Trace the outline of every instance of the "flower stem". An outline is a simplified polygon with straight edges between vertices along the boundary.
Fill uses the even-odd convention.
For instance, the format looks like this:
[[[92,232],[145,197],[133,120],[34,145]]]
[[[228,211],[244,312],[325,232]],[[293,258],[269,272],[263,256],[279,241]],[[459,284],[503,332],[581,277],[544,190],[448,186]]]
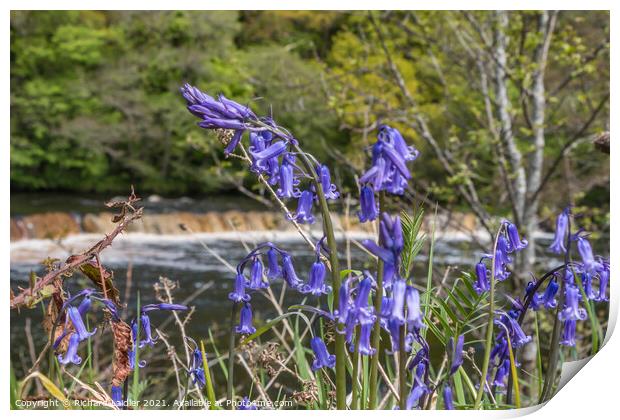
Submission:
[[[483,397],[486,384],[486,380],[489,369],[491,352],[493,341],[493,332],[495,312],[494,302],[495,294],[495,276],[496,278],[495,266],[497,247],[499,237],[503,228],[503,223],[497,231],[494,243],[491,266],[491,277],[489,295],[489,304],[487,326],[485,344],[485,351],[481,373],[480,383],[473,409],[475,410],[479,409]]]
[[[359,409],[359,383],[358,379],[359,373],[359,360],[360,356],[359,352],[360,342],[360,328],[358,325],[356,328],[356,338],[355,347],[352,364],[353,364],[352,375],[352,394],[351,409],[355,410]]]
[[[227,385],[227,399],[229,403],[233,401],[234,382],[233,378],[234,370],[235,346],[235,339],[234,326],[236,317],[237,309],[237,303],[233,301],[230,322],[230,329],[229,327],[230,334],[229,343],[228,362]],[[232,403],[230,407],[233,407]]]
[[[369,392],[368,409],[376,409],[378,384],[378,367],[380,351],[380,336],[381,330],[379,313],[380,314],[383,295],[383,269],[384,264],[382,259],[378,258],[377,261],[376,292],[375,297],[374,306],[377,317],[372,333],[372,345],[376,350],[374,354],[372,355],[370,363]],[[379,214],[381,215],[385,207],[385,195],[382,190],[379,194]]]
[[[307,171],[311,176],[319,202],[319,206],[322,214],[324,233],[326,237],[329,250],[329,255],[331,270],[333,296],[337,296],[341,285],[337,245],[335,238],[332,220],[326,198],[317,174],[312,164],[306,155],[296,143],[292,145],[298,153]],[[341,334],[336,334],[335,338],[336,358],[336,403],[338,411],[346,409],[346,357],[344,336]],[[338,310],[339,301],[336,297],[333,301],[333,308]]]
[[[552,340],[550,346],[550,351],[542,394],[539,400],[539,404],[549,399],[555,380],[556,369],[560,348],[561,322],[559,318],[559,314],[564,304],[564,294],[565,284],[564,280],[560,283],[559,296],[559,300],[556,308],[552,336]],[[569,263],[571,260],[571,221],[569,216],[567,229],[566,244],[565,265],[567,270]]]
[[[399,352],[398,356],[399,366],[399,407],[402,411],[406,409],[407,392],[406,385],[406,367],[407,355],[405,349],[406,323],[400,327],[399,334]]]

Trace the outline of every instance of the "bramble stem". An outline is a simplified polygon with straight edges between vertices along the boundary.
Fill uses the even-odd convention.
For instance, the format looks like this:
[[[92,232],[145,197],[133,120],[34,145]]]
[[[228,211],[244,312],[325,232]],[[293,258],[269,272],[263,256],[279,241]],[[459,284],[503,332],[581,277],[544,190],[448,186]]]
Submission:
[[[235,346],[235,338],[234,327],[236,316],[238,303],[234,302],[233,301],[230,321],[230,325],[229,332],[230,330],[229,347],[228,357],[227,390],[227,399],[230,404],[234,396],[233,393],[234,387],[233,389],[234,382],[233,378],[234,370]],[[232,403],[230,407],[233,407]]]
[[[378,258],[377,262],[376,291],[374,304],[375,312],[377,316],[372,334],[372,346],[377,351],[372,355],[370,363],[369,388],[369,394],[368,409],[376,409],[378,384],[378,367],[380,351],[380,337],[381,329],[379,316],[381,309],[383,294],[383,274],[384,264],[382,259]],[[382,190],[379,194],[379,218],[385,209],[385,195]]]
[[[495,290],[495,275],[496,277],[495,266],[496,256],[498,241],[500,235],[503,228],[503,223],[497,231],[494,243],[491,265],[491,276],[489,296],[489,305],[487,325],[485,344],[485,351],[481,373],[480,385],[477,394],[473,409],[475,410],[479,409],[483,397],[486,380],[489,368],[491,351],[493,339],[493,332],[495,312],[494,306]]]

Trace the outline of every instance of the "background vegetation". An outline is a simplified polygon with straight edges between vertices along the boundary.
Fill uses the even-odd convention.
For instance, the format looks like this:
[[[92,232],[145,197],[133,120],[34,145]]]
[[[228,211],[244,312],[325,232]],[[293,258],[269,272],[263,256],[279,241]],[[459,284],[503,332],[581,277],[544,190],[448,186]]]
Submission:
[[[132,182],[142,191],[168,195],[213,193],[254,186],[252,178],[231,163],[213,164],[222,160],[221,147],[212,136],[195,126],[177,89],[186,80],[210,92],[220,92],[265,113],[272,112],[280,124],[290,128],[319,157],[336,164],[338,181],[353,187],[352,169],[359,170],[366,157],[358,152],[372,140],[377,120],[396,125],[427,157],[435,154],[414,122],[421,115],[441,150],[456,164],[448,172],[439,159],[420,159],[415,168],[416,191],[449,208],[472,205],[454,190],[470,181],[476,188],[480,205],[491,213],[510,210],[510,200],[500,178],[501,167],[494,146],[500,130],[500,115],[486,116],[485,98],[497,105],[495,89],[485,97],[476,69],[476,56],[485,67],[493,65],[496,19],[492,13],[440,12],[384,12],[371,16],[366,12],[267,11],[263,12],[154,12],[37,11],[11,13],[11,180],[13,191],[57,190],[120,193]],[[607,130],[609,118],[609,15],[605,12],[563,12],[558,15],[546,69],[545,170],[559,158],[544,189],[543,215],[551,214],[568,200],[588,206],[591,213],[604,223],[607,214],[609,159],[592,148],[593,137]],[[538,42],[537,12],[512,12],[507,15],[506,85],[515,142],[525,156],[530,152],[533,129],[530,96]],[[394,62],[405,81],[402,87],[393,78],[388,58]],[[403,87],[414,97],[415,107],[406,101]]]

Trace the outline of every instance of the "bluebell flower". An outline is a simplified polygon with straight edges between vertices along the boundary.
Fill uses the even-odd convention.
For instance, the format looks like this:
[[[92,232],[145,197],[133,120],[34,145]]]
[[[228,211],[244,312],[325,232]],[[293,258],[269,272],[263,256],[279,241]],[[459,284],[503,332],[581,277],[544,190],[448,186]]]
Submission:
[[[220,129],[243,130],[252,128],[245,121],[251,118],[255,120],[256,116],[247,108],[220,95],[217,100],[209,96],[186,84],[182,90],[183,95],[188,103],[188,110],[193,114],[203,119],[198,125],[203,128],[208,129]],[[197,92],[200,92],[200,98],[198,98]]]
[[[419,155],[419,151],[412,146],[408,146],[405,141],[401,134],[398,130],[386,125],[382,125],[380,128],[379,135],[378,134],[379,139],[392,145],[405,161],[414,161]]]
[[[596,298],[596,295],[593,289],[593,281],[592,276],[593,275],[588,272],[582,272],[581,275],[582,284],[584,289],[585,294],[587,298],[587,299],[592,300]]]
[[[252,159],[252,164],[251,169],[256,172],[261,173],[267,171],[269,168],[269,163],[270,159],[276,158],[286,152],[288,147],[288,143],[284,141],[278,141],[273,143],[264,149],[259,151],[252,147],[249,149],[249,153]],[[258,134],[257,137],[261,137]]]
[[[141,348],[147,345],[151,346],[152,348],[155,343],[157,339],[152,336],[152,334],[149,315],[143,314],[141,316],[141,323],[140,327],[145,336],[145,340],[140,341],[139,347]]]
[[[86,328],[81,316],[79,309],[73,306],[69,306],[67,309],[67,313],[75,329],[75,333],[78,338],[80,342],[88,338],[96,333],[96,327],[90,333]]]
[[[591,246],[588,240],[582,237],[578,237],[577,241],[577,245],[578,251],[581,257],[583,265],[585,271],[593,274],[596,270],[600,268],[600,264],[594,258]]]
[[[476,277],[476,281],[473,286],[475,291],[479,294],[481,294],[489,290],[490,290],[490,283],[488,277],[488,270],[486,265],[482,260],[475,266]]]
[[[339,301],[338,309],[334,311],[334,315],[338,322],[344,324],[347,320],[351,305],[350,288],[350,279],[345,279],[342,283],[340,288],[338,297]]]
[[[499,320],[495,320],[495,323],[504,325],[508,330],[510,334],[510,341],[513,348],[518,348],[524,345],[532,340],[531,336],[526,335],[517,321],[514,315],[509,313],[510,314],[503,314]]]
[[[578,288],[572,285],[566,283],[565,288],[565,294],[564,309],[560,312],[559,316],[560,320],[583,320],[587,317],[585,309],[579,307],[579,302],[581,297],[580,292]]]
[[[507,357],[499,366],[496,372],[495,378],[492,384],[497,387],[502,388],[505,386],[505,381],[510,371],[511,366],[510,361]]]
[[[294,177],[294,167],[292,161],[295,157],[290,154],[286,154],[282,160],[282,164],[279,168],[279,178],[278,176],[279,187],[276,192],[279,198],[296,198],[300,196],[301,192],[297,185],[299,184],[299,180]]]
[[[250,274],[250,279],[249,283],[248,288],[255,290],[263,289],[269,287],[269,283],[263,280],[263,276],[264,268],[262,262],[259,258],[254,258]]]
[[[318,296],[322,294],[327,294],[331,291],[331,287],[326,285],[325,282],[326,268],[324,263],[318,258],[312,265],[309,272],[308,279],[308,283],[303,285],[299,287],[299,291],[305,294],[309,293],[313,295]]]
[[[78,309],[80,316],[85,316],[86,314],[90,309],[92,305],[92,301],[89,295],[86,295],[83,299],[78,307]]]
[[[313,193],[308,190],[304,190],[301,195],[298,201],[298,205],[297,210],[292,217],[297,223],[304,224],[314,224],[315,219],[312,213],[313,199]]]
[[[358,212],[358,216],[361,223],[374,220],[378,217],[379,211],[378,207],[376,203],[375,196],[373,190],[367,185],[363,185],[360,190],[360,206],[361,210]]]
[[[326,165],[320,165],[316,170],[319,178],[324,195],[327,200],[333,200],[339,198],[339,193],[335,184],[331,184],[331,177],[329,169]]]
[[[65,365],[71,363],[79,365],[82,360],[77,353],[78,347],[80,341],[78,333],[72,333],[69,338],[69,342],[68,347],[64,356],[62,355],[58,355],[58,360],[60,364]]]
[[[301,285],[302,281],[298,277],[296,273],[293,265],[291,256],[287,253],[282,254],[282,273],[284,279],[291,288],[297,289]]]
[[[149,304],[142,306],[141,311],[142,313],[146,313],[155,310],[163,310],[180,311],[184,311],[190,309],[186,305],[166,303],[160,303],[158,304]]]
[[[377,192],[385,189],[386,177],[386,161],[383,157],[379,157],[373,162],[373,166],[369,169],[360,177],[359,182],[362,184],[369,184],[373,186],[373,190]]]
[[[123,396],[122,387],[120,386],[112,386],[111,389],[111,398],[114,403],[116,407],[122,407],[124,402],[123,400]]]
[[[562,337],[560,344],[567,346],[571,346],[571,347],[576,345],[575,335],[576,331],[576,319],[566,319],[564,322]]]
[[[443,396],[444,408],[447,410],[453,410],[455,409],[453,401],[452,391],[450,386],[451,385],[447,384],[444,387],[443,392]]]
[[[235,327],[235,331],[240,334],[252,334],[257,331],[252,324],[252,309],[250,303],[245,302],[241,308],[240,313],[240,321],[239,325]]]
[[[258,410],[256,404],[251,401],[248,397],[244,397],[237,408],[239,410]]]
[[[278,252],[274,247],[270,247],[268,251],[267,250],[267,255],[268,267],[266,275],[269,280],[274,280],[282,276],[282,270],[278,262]]]
[[[231,301],[239,303],[243,301],[246,302],[250,301],[250,295],[245,292],[246,280],[245,276],[241,273],[237,273],[235,279],[235,286],[233,292],[229,293],[228,297]]]
[[[372,323],[366,323],[362,324],[360,328],[359,349],[360,354],[367,355],[373,355],[376,351],[376,349],[372,347],[371,342],[370,342],[373,325]]]
[[[555,308],[557,304],[555,297],[559,289],[558,283],[553,279],[552,279],[547,286],[544,293],[540,295],[540,299],[545,308],[550,309]]]
[[[602,268],[599,272],[599,290],[598,294],[595,299],[597,301],[607,301],[606,292],[609,282],[610,271],[608,263],[603,262],[601,265]]]
[[[324,367],[331,368],[335,368],[336,357],[328,353],[326,346],[322,339],[319,337],[315,337],[311,339],[311,347],[314,353],[315,358],[312,364],[312,370],[315,371]]]
[[[407,306],[407,315],[406,319],[408,326],[410,330],[416,329],[420,329],[425,327],[423,320],[423,315],[420,308],[420,299],[418,290],[411,286],[407,286],[405,297]]]
[[[508,236],[509,242],[509,252],[517,252],[527,247],[528,243],[525,239],[521,240],[516,225],[510,222],[506,222],[506,228]]]
[[[392,300],[393,298],[392,308],[391,319],[397,321],[399,325],[403,325],[405,322],[405,295],[407,287],[406,282],[399,278],[394,281],[392,288]]]
[[[449,348],[451,352],[452,356],[450,371],[450,375],[453,375],[459,368],[463,362],[463,353],[464,339],[464,335],[459,335],[455,345],[453,337],[450,337],[449,344]]]
[[[565,238],[567,234],[568,228],[570,210],[568,207],[558,215],[556,221],[556,227],[555,234],[553,242],[549,247],[552,252],[558,254],[563,254],[567,252],[565,245]]]
[[[192,379],[192,383],[202,388],[206,385],[206,379],[205,374],[202,357],[202,352],[197,348],[195,348],[192,355],[192,364],[189,371],[190,375]]]
[[[419,363],[416,368],[416,372],[413,379],[413,383],[412,388],[406,402],[406,409],[409,410],[419,407],[420,400],[430,389],[427,385],[424,380],[426,369],[426,363]]]

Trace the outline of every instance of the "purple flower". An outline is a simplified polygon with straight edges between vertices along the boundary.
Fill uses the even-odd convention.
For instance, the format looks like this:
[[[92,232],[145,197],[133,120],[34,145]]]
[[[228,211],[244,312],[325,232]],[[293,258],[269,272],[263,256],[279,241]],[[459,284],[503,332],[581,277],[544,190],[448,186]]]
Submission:
[[[141,330],[143,331],[146,338],[145,340],[140,341],[139,347],[141,348],[148,344],[149,346],[153,347],[157,339],[153,337],[152,334],[149,315],[143,314],[141,316]]]
[[[510,365],[510,360],[507,358],[503,360],[503,361],[498,368],[493,383],[497,387],[502,388],[505,386],[504,382],[506,378],[510,371],[511,363]]]
[[[552,243],[549,248],[553,253],[559,254],[563,254],[567,252],[565,245],[565,238],[568,230],[569,216],[570,209],[568,207],[557,216],[556,223],[556,229],[554,239]]]
[[[351,304],[350,291],[350,282],[348,278],[342,282],[339,292],[339,301],[338,310],[334,311],[334,315],[338,320],[339,323],[345,323],[348,317],[349,312]]]
[[[405,297],[407,306],[407,316],[406,320],[410,330],[416,329],[420,329],[425,327],[423,320],[423,315],[420,309],[420,301],[419,292],[413,287],[407,286]]]
[[[506,222],[506,226],[509,242],[509,252],[517,252],[527,247],[528,241],[524,239],[522,241],[520,238],[516,225],[510,222]]]
[[[359,349],[360,354],[367,355],[373,355],[376,351],[376,349],[372,347],[370,341],[373,324],[371,323],[362,324],[360,328]]]
[[[326,268],[324,263],[318,259],[313,263],[309,272],[308,280],[308,284],[304,284],[299,288],[300,292],[305,294],[309,293],[313,295],[318,296],[322,294],[327,294],[331,291],[331,287],[327,286],[325,283]]]
[[[251,269],[250,276],[249,289],[257,290],[269,287],[269,283],[263,280],[263,276],[264,268],[262,262],[259,258],[254,258],[253,263]]]
[[[268,267],[266,275],[269,280],[274,280],[282,276],[282,270],[278,263],[278,253],[276,249],[272,247],[270,247],[267,253]]]
[[[248,397],[244,397],[237,408],[239,410],[258,410],[257,406],[253,402],[252,403]]]
[[[405,322],[405,295],[407,286],[404,280],[399,278],[394,281],[392,288],[392,294],[393,302],[392,306],[391,319],[395,320],[399,325],[403,325]]]
[[[250,300],[250,296],[245,291],[246,279],[243,273],[237,273],[235,280],[235,286],[233,292],[229,293],[228,298],[233,301],[238,303],[242,301],[247,302]]]
[[[582,283],[584,290],[587,299],[591,300],[595,299],[596,295],[594,292],[593,287],[592,275],[591,274],[587,272],[583,272],[581,275]]]
[[[241,308],[240,313],[240,321],[239,325],[235,327],[235,331],[240,334],[252,334],[257,331],[252,324],[252,311],[250,303],[245,302]]]
[[[559,317],[562,320],[582,320],[586,318],[586,313],[585,309],[579,307],[580,293],[578,288],[569,284],[565,284],[565,304],[564,309],[560,312]]]
[[[449,384],[445,384],[443,391],[443,396],[444,408],[447,410],[453,410],[455,409],[453,401],[452,392],[451,388]]]
[[[255,150],[258,148],[251,147],[249,150],[253,162],[252,165],[252,170],[261,173],[267,171],[269,168],[269,163],[270,159],[276,158],[285,152],[288,147],[288,143],[284,141],[277,141],[269,146],[262,150]],[[260,137],[260,134],[255,134],[256,137]]]
[[[582,260],[583,265],[586,272],[593,273],[598,269],[600,269],[600,264],[594,258],[591,246],[588,240],[582,237],[578,237],[577,242],[577,247]]]
[[[482,294],[486,291],[490,290],[490,283],[488,277],[488,270],[485,263],[481,261],[476,265],[475,270],[477,279],[473,286],[475,290],[478,294]]]
[[[558,291],[559,287],[558,283],[554,280],[551,280],[547,286],[544,293],[538,296],[545,308],[550,309],[555,308],[557,304],[555,297]]]
[[[495,319],[495,324],[505,327],[498,335],[498,339],[503,338],[507,330],[510,335],[510,341],[513,348],[518,348],[531,341],[532,337],[525,334],[516,319],[519,316],[517,311],[512,310],[507,313],[502,313],[499,319]]]
[[[464,339],[464,335],[459,335],[455,345],[454,340],[451,336],[449,343],[449,348],[452,353],[452,358],[450,370],[450,375],[453,375],[459,368],[463,362],[463,353]]]
[[[197,348],[193,350],[192,364],[189,372],[192,379],[192,383],[202,388],[206,385],[206,379],[205,374],[202,357],[202,352]]]
[[[242,130],[250,128],[245,121],[249,119],[256,119],[254,113],[247,107],[241,105],[220,95],[217,100],[186,83],[181,89],[181,93],[187,101],[188,109],[191,113],[203,120],[199,124],[200,127],[208,129],[225,129]],[[229,154],[235,147],[229,147],[228,152]]]
[[[290,255],[285,252],[282,257],[282,274],[284,279],[291,288],[297,289],[301,285],[302,281],[297,276],[293,266],[292,259]]]
[[[299,180],[294,177],[294,166],[293,164],[294,156],[290,154],[286,154],[282,160],[282,164],[279,168],[279,175],[278,179],[279,183],[279,187],[276,192],[279,198],[298,198],[301,194],[300,189],[295,187],[299,184]]]
[[[415,375],[414,376],[412,388],[406,402],[406,409],[411,410],[419,406],[420,400],[429,390],[428,386],[424,383],[423,379],[426,369],[426,363],[419,363],[417,366]]]
[[[361,210],[358,214],[359,219],[361,223],[375,220],[378,216],[379,213],[374,194],[373,190],[367,185],[362,185],[360,192],[360,206]]]
[[[79,365],[82,360],[77,353],[78,348],[80,340],[78,333],[72,333],[69,339],[69,342],[67,350],[64,356],[62,355],[58,355],[58,360],[60,364],[65,365],[71,363]]]
[[[111,398],[113,401],[116,407],[122,407],[124,403],[123,398],[122,386],[112,386],[111,389]]]
[[[78,338],[80,342],[88,338],[96,333],[96,329],[95,327],[91,333],[86,328],[81,316],[79,309],[73,306],[69,306],[67,309],[67,313],[75,329],[75,334]]]
[[[92,301],[89,295],[86,295],[78,307],[78,309],[80,316],[84,316],[90,309],[92,305]]]
[[[190,309],[187,306],[178,304],[162,303],[157,304],[150,304],[142,306],[141,313],[146,313],[155,310],[163,310],[182,311]]]
[[[331,183],[331,177],[329,169],[326,165],[320,165],[317,169],[317,171],[322,188],[324,195],[327,200],[333,200],[339,198],[339,193],[336,186]]]
[[[597,301],[607,301],[606,292],[609,281],[610,272],[608,264],[604,263],[600,265],[604,267],[599,273],[599,289],[598,296],[594,299]]]
[[[334,368],[336,360],[335,356],[328,353],[326,346],[322,339],[318,337],[311,338],[311,347],[314,353],[315,358],[312,364],[312,370],[315,371],[322,368],[326,367],[330,368]]]
[[[293,217],[296,222],[302,224],[310,224],[314,223],[315,219],[312,214],[313,198],[313,193],[308,190],[304,190],[301,195],[298,201],[298,207],[296,212]]]
[[[576,319],[567,319],[564,321],[564,325],[562,339],[559,343],[566,346],[571,346],[571,347],[576,345],[575,337],[576,329]]]

